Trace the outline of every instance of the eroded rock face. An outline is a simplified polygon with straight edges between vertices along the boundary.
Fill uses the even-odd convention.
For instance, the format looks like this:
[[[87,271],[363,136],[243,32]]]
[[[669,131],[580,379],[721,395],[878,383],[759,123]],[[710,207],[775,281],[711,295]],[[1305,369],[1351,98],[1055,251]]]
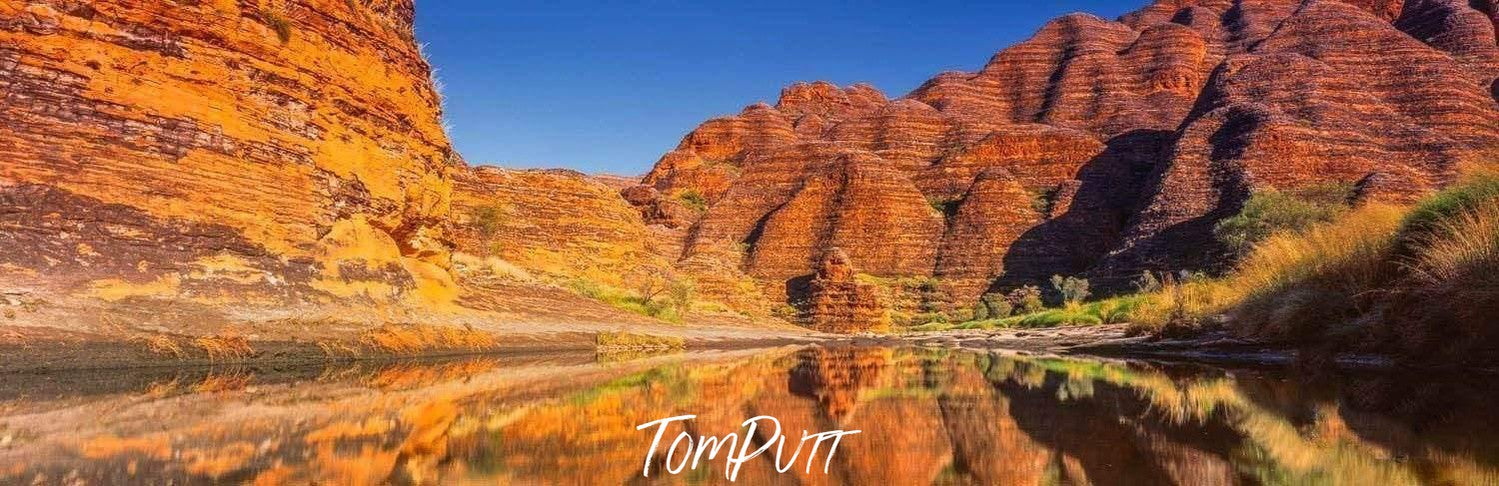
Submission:
[[[856,271],[848,255],[842,250],[836,247],[826,251],[818,263],[817,272],[807,287],[806,310],[806,319],[812,328],[823,332],[846,333],[864,331],[882,325],[885,307],[878,297],[878,290],[874,285],[858,281],[856,277]]]
[[[519,170],[479,166],[460,172],[456,177],[452,212],[458,251],[481,256],[496,256],[530,271],[566,277],[587,275],[591,278],[612,277],[622,278],[638,265],[655,257],[650,247],[654,240],[635,209],[612,188],[583,174],[567,170]]]
[[[412,279],[445,278],[450,243],[446,228],[450,193],[451,150],[440,124],[441,106],[412,35],[412,1],[144,2],[129,0],[16,0],[0,5],[0,120],[0,190],[7,205],[0,264],[33,276],[62,277],[72,284],[105,278],[134,282],[153,282],[189,267],[233,261],[245,274],[267,283],[269,294],[291,298],[398,297],[413,288]]]
[[[968,303],[984,292],[1061,275],[1088,274],[1103,284],[1136,275],[1142,269],[1211,268],[1224,258],[1209,234],[1214,221],[1233,213],[1254,190],[1335,183],[1357,186],[1360,199],[1408,200],[1448,183],[1458,164],[1499,148],[1499,106],[1494,97],[1496,41],[1491,3],[1453,0],[1394,1],[1162,0],[1114,21],[1078,13],[1049,22],[1033,38],[997,53],[978,73],[941,73],[905,97],[888,101],[864,85],[840,89],[823,82],[786,87],[775,106],[757,103],[738,115],[709,121],[690,133],[642,181],[662,194],[698,193],[711,205],[689,232],[684,253],[725,241],[748,248],[742,265],[776,294],[793,290],[785,283],[814,273],[819,256],[836,245],[871,275],[942,278],[953,302]]]

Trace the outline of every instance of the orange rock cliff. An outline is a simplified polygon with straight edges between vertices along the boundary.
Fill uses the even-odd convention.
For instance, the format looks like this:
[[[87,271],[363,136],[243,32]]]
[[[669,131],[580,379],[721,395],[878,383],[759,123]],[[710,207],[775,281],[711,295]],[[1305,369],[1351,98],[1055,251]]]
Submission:
[[[1088,275],[1117,285],[1145,270],[1209,269],[1223,260],[1210,231],[1214,222],[1237,211],[1253,190],[1340,183],[1352,186],[1356,200],[1408,200],[1450,182],[1456,166],[1499,149],[1499,63],[1493,3],[1459,1],[1161,0],[1114,21],[1077,13],[1053,20],[1027,41],[1000,51],[979,72],[943,72],[906,96],[891,101],[866,84],[842,88],[821,81],[785,87],[776,105],[758,104],[696,127],[643,178],[654,198],[631,198],[650,221],[684,228],[684,256],[728,242],[743,249],[742,266],[773,298],[801,302],[810,318],[825,315],[826,293],[809,295],[804,284],[833,247],[855,268],[872,276],[921,281],[905,310],[967,308],[982,294],[1061,275]],[[703,198],[708,208],[695,221],[674,217],[673,203]]]
[[[471,168],[452,150],[442,125],[442,101],[413,33],[414,3],[410,0],[292,0],[174,2],[27,0],[0,2],[0,115],[6,120],[0,139],[0,292],[16,301],[65,300],[91,314],[91,304],[176,310],[183,302],[230,310],[237,316],[342,315],[362,322],[368,316],[348,310],[374,310],[376,321],[389,318],[387,307],[418,311],[494,310],[515,318],[542,307],[555,319],[580,301],[562,288],[577,280],[623,290],[644,267],[695,273],[703,297],[762,312],[768,307],[738,269],[719,264],[727,259],[703,258],[674,265],[665,255],[680,254],[680,235],[647,226],[619,192],[639,179],[592,177],[566,171]],[[547,296],[514,309],[515,294]],[[630,322],[629,316],[604,316],[604,322]]]
[[[6,97],[0,108],[7,127],[0,134],[0,206],[3,210],[0,263],[13,274],[38,278],[53,287],[82,288],[107,298],[164,292],[201,297],[260,295],[274,299],[330,300],[354,297],[441,300],[448,298],[449,212],[452,173],[459,169],[441,125],[441,104],[413,36],[411,0],[336,1],[332,0],[175,2],[32,0],[0,2],[0,82]]]
[[[657,266],[693,280],[698,295],[737,313],[797,315],[817,328],[848,332],[888,322],[899,314],[968,307],[982,294],[1062,274],[1119,282],[1145,269],[1210,268],[1220,260],[1209,230],[1256,190],[1338,182],[1352,186],[1359,200],[1406,200],[1446,184],[1460,163],[1499,149],[1499,54],[1493,1],[1162,0],[1114,21],[1080,13],[1053,20],[1027,41],[1000,51],[977,72],[945,72],[895,100],[870,86],[801,83],[785,88],[774,106],[761,103],[696,127],[639,182],[565,172],[470,168],[454,153],[441,125],[442,102],[412,33],[412,0],[207,0],[196,2],[0,0],[0,291],[38,292],[111,301],[141,297],[187,298],[206,303],[402,304],[431,309],[464,304],[472,271],[519,281],[586,282],[623,286]]]

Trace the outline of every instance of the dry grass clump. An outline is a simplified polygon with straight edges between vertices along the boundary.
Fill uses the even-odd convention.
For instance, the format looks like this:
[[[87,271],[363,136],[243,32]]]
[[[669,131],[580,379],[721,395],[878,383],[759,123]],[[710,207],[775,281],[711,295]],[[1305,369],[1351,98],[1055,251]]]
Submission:
[[[492,278],[502,281],[524,283],[534,283],[538,282],[537,278],[526,270],[506,260],[492,256],[483,257],[464,253],[455,253],[453,257],[453,263],[462,276],[469,278]]]
[[[227,359],[231,360],[248,358],[255,353],[247,338],[227,334],[226,336],[205,336],[194,339],[193,344],[205,352],[211,360]]]
[[[387,324],[361,333],[360,341],[370,347],[387,352],[399,354],[410,354],[434,350],[450,350],[455,349],[478,350],[494,347],[497,343],[493,335],[467,327],[458,327],[412,324]]]
[[[596,335],[596,348],[602,350],[610,350],[631,349],[635,350],[650,349],[685,349],[685,341],[682,337],[670,336],[660,336],[637,334],[625,332],[601,332]]]
[[[213,374],[209,375],[202,381],[193,386],[193,390],[198,393],[214,393],[236,391],[245,389],[253,379],[253,375],[248,373],[238,372],[233,373]]]
[[[1499,363],[1499,327],[1491,323],[1499,308],[1499,173],[1479,171],[1468,175],[1459,183],[1408,208],[1371,204],[1298,232],[1277,233],[1257,243],[1231,274],[1217,279],[1166,280],[1157,291],[1146,294],[1144,303],[1131,314],[1136,330],[1164,335],[1187,334],[1222,322],[1239,334],[1270,340],[1343,349],[1390,352],[1431,363]]]
[[[1231,275],[1220,279],[1196,278],[1178,279],[1168,278],[1130,315],[1138,330],[1173,332],[1186,331],[1211,325],[1217,316],[1226,315],[1239,326],[1279,336],[1296,331],[1304,324],[1326,324],[1325,320],[1360,308],[1359,296],[1377,285],[1390,270],[1389,257],[1395,235],[1405,214],[1400,208],[1372,203],[1332,222],[1316,225],[1301,232],[1275,234],[1258,243]]]
[[[1474,362],[1489,364],[1499,363],[1499,326],[1495,326],[1494,316],[1499,315],[1499,194],[1427,227],[1423,234],[1409,239],[1412,250],[1400,260],[1409,276],[1402,284],[1380,331],[1398,344],[1403,353],[1444,362]]]
[[[1417,250],[1409,266],[1413,274],[1426,283],[1436,285],[1465,282],[1469,285],[1477,286],[1494,285],[1499,278],[1495,273],[1499,264],[1499,198],[1479,203],[1473,209],[1464,211],[1446,220],[1436,223],[1429,233],[1419,237],[1416,244]]]
[[[325,356],[332,357],[354,357],[360,354],[356,348],[343,342],[335,341],[319,341],[315,343],[321,350]]]
[[[156,356],[173,359],[182,359],[184,356],[184,351],[177,341],[169,336],[160,334],[149,335],[133,338],[132,341],[140,343],[144,345],[150,353]]]
[[[291,22],[277,12],[264,10],[259,13],[266,26],[272,30],[282,44],[288,43],[291,39],[293,28]]]

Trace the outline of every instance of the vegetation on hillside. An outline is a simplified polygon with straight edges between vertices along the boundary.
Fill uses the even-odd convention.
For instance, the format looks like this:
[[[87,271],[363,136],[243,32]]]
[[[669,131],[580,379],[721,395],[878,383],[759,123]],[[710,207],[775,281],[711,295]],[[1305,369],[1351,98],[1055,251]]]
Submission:
[[[1138,332],[1178,335],[1220,327],[1240,335],[1289,344],[1315,344],[1331,349],[1397,352],[1411,357],[1449,361],[1492,360],[1499,343],[1499,330],[1489,323],[1499,312],[1499,172],[1475,169],[1455,185],[1408,208],[1371,203],[1299,230],[1276,231],[1251,247],[1232,273],[1218,279],[1165,279],[1159,290],[1147,294],[1130,318]]]
[[[1246,202],[1238,214],[1220,221],[1214,228],[1214,236],[1227,248],[1238,256],[1246,254],[1257,244],[1274,234],[1286,232],[1301,232],[1314,225],[1331,221],[1347,211],[1349,188],[1340,184],[1328,185],[1319,185],[1296,192],[1284,192],[1272,189],[1255,193]]]
[[[266,26],[272,30],[282,44],[286,44],[291,40],[292,32],[292,26],[289,20],[277,12],[262,9],[259,13]]]
[[[1265,191],[1250,197],[1239,214],[1218,224],[1214,235],[1239,256],[1233,269],[1216,279],[1200,273],[1145,273],[1135,280],[1136,294],[1087,302],[1088,281],[1073,277],[1053,277],[1051,290],[1058,307],[1041,309],[1039,290],[1026,308],[1017,304],[1029,291],[985,295],[973,305],[972,320],[954,323],[938,320],[915,326],[911,330],[978,329],[1129,323],[1133,332],[1177,337],[1215,329],[1276,343],[1317,346],[1331,350],[1393,352],[1420,359],[1455,362],[1493,359],[1499,349],[1499,328],[1489,323],[1499,312],[1499,170],[1474,168],[1452,186],[1409,207],[1376,203],[1348,206],[1345,186],[1330,186],[1295,192]]]
[[[691,279],[663,267],[644,265],[627,280],[632,283],[631,288],[622,288],[601,283],[595,280],[576,278],[568,283],[569,288],[580,295],[594,299],[619,309],[679,324],[696,303],[696,287]]]

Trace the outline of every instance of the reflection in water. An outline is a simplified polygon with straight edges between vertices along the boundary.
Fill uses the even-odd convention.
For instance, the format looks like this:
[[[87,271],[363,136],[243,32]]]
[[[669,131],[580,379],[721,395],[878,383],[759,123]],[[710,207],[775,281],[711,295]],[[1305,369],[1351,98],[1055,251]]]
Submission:
[[[1342,375],[1304,379],[1267,371],[930,349],[812,347],[665,356],[624,361],[566,358],[521,361],[488,358],[315,370],[228,369],[169,372],[102,379],[85,375],[8,380],[0,389],[0,484],[64,483],[437,484],[508,484],[725,483],[722,459],[676,476],[657,475],[665,463],[658,457],[649,482],[639,476],[651,436],[634,425],[671,416],[696,414],[684,427],[694,436],[735,433],[744,419],[759,415],[776,416],[794,441],[800,431],[863,430],[844,440],[828,471],[775,473],[769,454],[744,465],[742,484],[1499,484],[1499,431],[1489,419],[1498,390],[1479,379],[1460,381],[1376,374]]]

